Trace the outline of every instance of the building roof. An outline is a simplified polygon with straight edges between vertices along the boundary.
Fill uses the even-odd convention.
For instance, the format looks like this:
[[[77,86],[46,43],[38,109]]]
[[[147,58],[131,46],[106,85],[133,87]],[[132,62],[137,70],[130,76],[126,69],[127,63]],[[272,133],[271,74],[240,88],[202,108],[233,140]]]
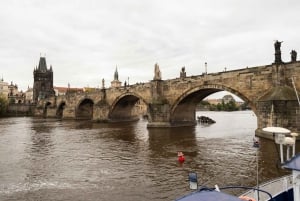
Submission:
[[[118,73],[117,66],[114,74],[114,80],[118,80],[117,81],[119,80],[118,76]]]
[[[64,93],[69,89],[66,87],[54,87],[56,86],[53,87],[55,91],[56,90],[59,92],[64,92]]]
[[[73,91],[71,92],[79,91],[77,92],[82,92],[85,90],[82,88],[76,88],[62,87],[54,87],[56,86],[52,87],[55,89],[53,90],[56,90],[60,93],[66,93],[68,91]]]

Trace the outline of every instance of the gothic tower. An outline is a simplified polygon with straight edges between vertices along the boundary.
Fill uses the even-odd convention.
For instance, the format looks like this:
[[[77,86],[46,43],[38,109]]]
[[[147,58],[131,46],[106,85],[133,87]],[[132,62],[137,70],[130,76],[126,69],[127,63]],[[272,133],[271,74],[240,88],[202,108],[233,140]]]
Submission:
[[[55,92],[53,88],[53,74],[52,67],[50,64],[50,69],[47,69],[47,66],[45,57],[40,57],[39,63],[38,67],[35,68],[33,72],[34,77],[33,92],[33,102],[36,103],[41,99],[47,98],[53,96],[55,96]]]
[[[120,87],[121,86],[121,82],[120,82],[118,77],[118,73],[117,66],[114,74],[114,79],[111,83],[111,87],[114,88]]]

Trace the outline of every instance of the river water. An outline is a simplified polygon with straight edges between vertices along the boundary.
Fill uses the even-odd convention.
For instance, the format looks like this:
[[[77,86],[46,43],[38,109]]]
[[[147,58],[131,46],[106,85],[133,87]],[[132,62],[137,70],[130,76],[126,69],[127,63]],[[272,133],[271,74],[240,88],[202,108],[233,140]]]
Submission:
[[[40,200],[47,201],[54,200],[75,201],[79,200],[124,201],[155,201],[172,200],[190,192],[188,188],[187,176],[189,172],[197,172],[199,179],[199,183],[211,187],[216,184],[220,186],[229,185],[255,186],[256,182],[257,158],[259,170],[259,182],[261,182],[286,173],[275,166],[278,159],[273,141],[261,139],[260,149],[252,148],[252,141],[256,127],[256,117],[252,111],[244,111],[240,112],[197,112],[197,115],[204,115],[216,120],[216,124],[208,125],[199,124],[194,127],[170,128],[146,128],[147,120],[129,123],[109,123],[103,124],[86,121],[59,121],[51,119],[40,119],[27,117],[9,118],[0,119],[0,200]],[[185,155],[186,161],[182,164],[177,163],[177,151],[182,151]]]

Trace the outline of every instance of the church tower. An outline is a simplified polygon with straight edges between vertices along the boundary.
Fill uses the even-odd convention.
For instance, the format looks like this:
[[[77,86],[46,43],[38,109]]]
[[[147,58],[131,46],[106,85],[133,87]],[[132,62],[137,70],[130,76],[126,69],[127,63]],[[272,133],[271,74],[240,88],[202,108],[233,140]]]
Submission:
[[[53,96],[55,96],[55,92],[53,88],[53,72],[52,67],[50,64],[50,69],[47,69],[46,58],[44,57],[40,57],[39,63],[38,67],[35,68],[33,72],[34,77],[33,92],[33,102],[36,103],[41,99],[47,98]]]

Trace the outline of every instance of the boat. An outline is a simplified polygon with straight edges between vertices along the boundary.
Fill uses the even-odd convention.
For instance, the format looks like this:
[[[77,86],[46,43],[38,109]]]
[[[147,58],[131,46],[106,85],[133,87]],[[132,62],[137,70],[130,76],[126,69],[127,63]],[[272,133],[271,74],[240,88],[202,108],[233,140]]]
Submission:
[[[202,186],[198,187],[197,175],[194,171],[188,174],[189,185],[190,189],[194,191],[175,200],[178,201],[240,201],[244,200],[249,201],[300,201],[300,154],[295,154],[296,139],[297,135],[296,133],[291,133],[291,131],[287,129],[280,127],[267,127],[262,129],[265,132],[273,136],[275,143],[279,145],[280,149],[280,155],[281,167],[291,171],[292,173],[286,176],[276,178],[268,182],[258,185],[254,187],[236,186],[230,186],[220,187],[216,185],[212,188]],[[244,193],[240,195],[233,195],[226,192],[227,189],[244,189]],[[258,146],[259,141],[255,138],[253,146]],[[284,155],[284,151],[286,151],[286,155]]]

